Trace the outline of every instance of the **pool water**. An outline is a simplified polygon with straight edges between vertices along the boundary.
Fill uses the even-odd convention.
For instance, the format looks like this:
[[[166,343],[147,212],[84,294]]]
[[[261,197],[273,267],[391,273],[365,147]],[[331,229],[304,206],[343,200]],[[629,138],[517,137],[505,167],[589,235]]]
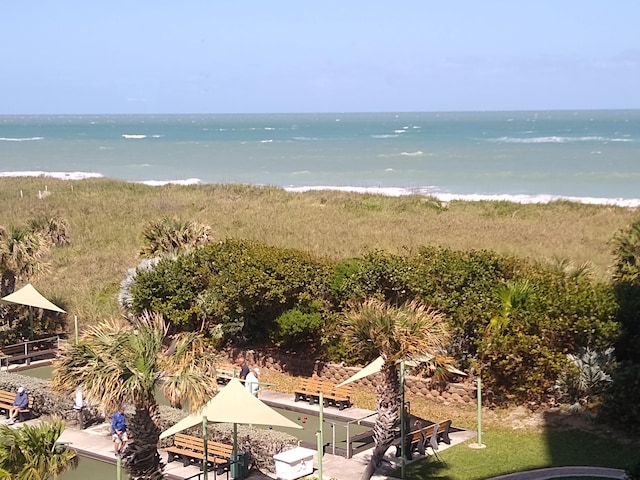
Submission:
[[[80,457],[78,468],[65,473],[58,478],[61,480],[85,480],[91,478],[91,480],[113,480],[116,476],[116,468],[115,464],[110,464],[96,460],[84,457]],[[123,468],[123,479],[128,476]]]
[[[317,433],[319,429],[319,416],[307,413],[303,413],[288,409],[275,407],[274,409],[284,416],[303,427],[302,429],[279,427],[274,429],[291,435],[300,440],[302,445],[311,448],[317,448]],[[327,447],[327,452],[333,452],[333,446],[340,450],[346,449],[347,427],[345,422],[328,420],[325,415],[323,426],[324,443]],[[17,373],[43,379],[51,379],[52,367],[48,365],[24,370]],[[354,422],[349,425],[349,436],[353,437],[368,431],[371,427]],[[169,405],[168,401],[159,391],[156,397],[160,405]],[[109,470],[112,479],[116,467],[102,462],[96,462],[106,466]],[[97,461],[82,458],[82,462],[95,462]],[[260,428],[271,429],[274,427],[263,426],[256,426]],[[102,480],[102,477],[96,477],[91,480]],[[69,477],[70,480],[77,477]]]
[[[317,444],[316,433],[319,429],[319,416],[276,407],[271,407],[276,411],[296,423],[302,426],[302,429],[297,429],[282,427],[278,427],[277,430],[287,433],[301,440],[303,445],[311,448],[315,448]],[[335,430],[335,444],[337,448],[346,448],[347,428],[345,422],[333,420],[330,420],[325,416],[323,423],[323,436],[325,445],[333,443],[334,435]],[[363,425],[359,425],[355,422],[350,424],[349,429],[349,436],[352,437],[356,435],[361,434],[370,429],[371,427]]]

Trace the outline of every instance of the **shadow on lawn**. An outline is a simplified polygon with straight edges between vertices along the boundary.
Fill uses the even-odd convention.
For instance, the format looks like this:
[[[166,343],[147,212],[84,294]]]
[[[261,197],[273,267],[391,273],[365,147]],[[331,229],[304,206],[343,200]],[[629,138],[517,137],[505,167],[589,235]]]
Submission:
[[[595,423],[577,414],[573,415],[561,412],[550,411],[544,414],[545,438],[547,451],[553,465],[558,466],[594,466],[627,469],[640,460],[640,453],[637,449],[637,443],[633,444],[616,430],[608,425]]]
[[[406,465],[406,479],[413,479],[448,480],[455,480],[449,474],[444,472],[448,470],[446,463],[433,457],[428,457]],[[401,473],[400,469],[394,469],[384,473],[395,478],[401,478]]]

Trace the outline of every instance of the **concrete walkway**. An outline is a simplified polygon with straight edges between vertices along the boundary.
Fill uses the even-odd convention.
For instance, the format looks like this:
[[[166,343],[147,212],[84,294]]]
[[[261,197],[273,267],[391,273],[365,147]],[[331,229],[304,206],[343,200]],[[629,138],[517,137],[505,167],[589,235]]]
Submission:
[[[83,430],[78,429],[72,422],[68,422],[67,427],[60,438],[61,442],[69,443],[71,447],[83,456],[116,465],[116,459],[110,434],[110,426],[108,422],[92,426]],[[559,467],[520,472],[496,477],[490,480],[546,480],[560,477],[585,476],[618,479],[624,479],[625,471],[617,469],[596,467]],[[349,459],[328,453],[323,456],[323,479],[353,480],[359,479],[369,461],[372,450],[366,450]],[[317,415],[319,409],[318,405],[310,405],[304,402],[294,402],[292,394],[286,394],[265,390],[260,392],[260,399],[271,406],[302,411]],[[372,424],[375,420],[375,412],[354,407],[340,411],[335,408],[324,409],[325,418],[346,422],[358,420],[364,425]],[[166,465],[165,472],[169,480],[184,480],[199,474],[199,468],[195,466],[184,467],[180,462],[167,463],[167,452],[160,450],[161,456]],[[439,451],[455,446],[475,437],[475,432],[455,429],[450,433],[451,445],[441,444]],[[400,459],[395,456],[395,448],[391,447],[387,452],[382,470],[387,472],[400,467]],[[252,480],[271,480],[276,476],[253,470],[248,478]],[[399,480],[379,473],[373,476],[373,480]],[[317,454],[313,456],[317,475],[318,461]],[[38,423],[41,419],[31,419],[28,424]],[[416,454],[413,461],[419,460],[425,457]],[[434,454],[429,447],[427,454]],[[212,471],[208,478],[215,478]],[[13,428],[19,428],[20,422]],[[225,473],[221,478],[227,478]]]
[[[68,442],[72,448],[84,456],[114,464],[116,460],[110,435],[110,423],[104,423],[92,426],[84,430],[79,429],[70,421],[59,441]],[[324,479],[350,480],[359,478],[369,461],[372,452],[370,448],[355,455],[350,459],[337,455],[326,453],[323,457],[323,475]],[[319,405],[310,405],[304,402],[293,402],[293,395],[267,391],[263,391],[260,395],[261,400],[270,405],[285,408],[293,408],[317,415],[319,409]],[[375,412],[356,408],[351,408],[341,411],[332,407],[325,409],[325,417],[343,421],[363,420],[363,424],[370,422],[375,418]],[[183,480],[199,473],[199,469],[195,466],[183,467],[179,461],[166,464],[165,472],[170,480]],[[440,451],[460,444],[474,437],[475,432],[452,428],[450,445],[440,444]],[[388,471],[400,467],[400,458],[395,456],[395,448],[391,447],[386,454],[383,470]],[[253,480],[275,478],[275,475],[252,471],[249,478]],[[393,478],[382,474],[373,476],[374,480],[384,480]],[[159,450],[165,464],[167,459],[167,453]],[[314,466],[317,472],[318,462],[317,453],[314,457]],[[414,461],[425,457],[415,454]],[[428,448],[427,453],[433,453]]]
[[[60,438],[60,442],[66,442],[81,455],[115,465],[116,460],[110,435],[110,426],[107,422],[81,430],[70,423]],[[490,480],[544,480],[562,477],[585,476],[617,479],[622,480],[625,476],[625,472],[619,469],[596,467],[556,467],[515,473],[496,477]],[[325,454],[323,458],[323,479],[355,480],[359,479],[370,458],[371,450],[367,450],[349,459],[335,455]],[[196,466],[183,467],[180,462],[173,462],[166,464],[167,456],[166,451],[160,450],[161,456],[166,465],[165,472],[169,480],[183,480],[198,474],[199,470]],[[442,445],[441,450],[460,444],[474,437],[476,433],[463,430],[451,433],[452,445]],[[385,471],[400,467],[399,458],[395,457],[395,448],[390,448],[385,458]],[[276,476],[253,470],[248,478],[252,480],[271,480]],[[399,480],[395,477],[391,477],[381,474],[375,474],[372,480]],[[318,468],[317,455],[314,455],[314,467]],[[416,454],[413,461],[425,458]],[[26,423],[37,423],[40,419],[34,419]],[[208,476],[213,479],[213,471]],[[19,428],[20,424],[16,424],[14,428]],[[219,478],[227,478],[225,474]],[[432,454],[429,448],[427,453]]]

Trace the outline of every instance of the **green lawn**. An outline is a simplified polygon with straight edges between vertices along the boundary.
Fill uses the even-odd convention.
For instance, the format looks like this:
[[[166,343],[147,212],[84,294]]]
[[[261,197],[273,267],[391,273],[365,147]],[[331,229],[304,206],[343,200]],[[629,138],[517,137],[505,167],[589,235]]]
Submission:
[[[500,431],[486,432],[483,436],[483,443],[488,447],[480,450],[468,448],[468,442],[440,452],[441,463],[432,457],[419,460],[407,466],[407,479],[473,480],[479,480],[516,472],[555,466],[595,466],[625,469],[640,460],[640,449],[637,445],[626,445],[577,430],[539,432],[519,430],[504,430]],[[401,472],[395,471],[393,475],[399,477]]]

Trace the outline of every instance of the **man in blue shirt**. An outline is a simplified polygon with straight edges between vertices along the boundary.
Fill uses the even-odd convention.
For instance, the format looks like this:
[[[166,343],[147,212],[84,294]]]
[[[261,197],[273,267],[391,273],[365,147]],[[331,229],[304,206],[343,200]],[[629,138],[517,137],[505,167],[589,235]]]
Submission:
[[[24,387],[20,386],[17,390],[17,392],[12,405],[9,409],[8,413],[9,417],[7,421],[7,425],[11,425],[15,423],[15,419],[17,418],[19,414],[21,409],[27,408],[29,400],[28,395],[25,391]]]
[[[126,421],[123,407],[121,405],[116,412],[112,415],[111,432],[114,444],[114,450],[116,455],[123,453],[125,449],[128,440],[126,430]]]

